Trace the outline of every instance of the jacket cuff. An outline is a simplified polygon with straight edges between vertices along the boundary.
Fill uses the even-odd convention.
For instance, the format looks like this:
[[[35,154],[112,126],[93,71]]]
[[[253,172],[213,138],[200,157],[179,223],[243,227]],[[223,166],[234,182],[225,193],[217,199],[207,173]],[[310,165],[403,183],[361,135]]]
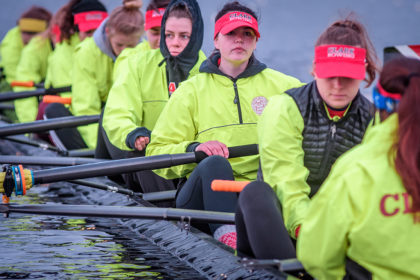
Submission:
[[[198,146],[202,143],[199,142],[193,142],[187,146],[186,151],[187,152],[195,152],[195,150],[197,147]]]
[[[134,130],[127,135],[125,142],[128,148],[135,149],[135,142],[137,138],[142,136],[145,137],[149,137],[150,140],[151,136],[151,131],[144,127],[139,127]]]

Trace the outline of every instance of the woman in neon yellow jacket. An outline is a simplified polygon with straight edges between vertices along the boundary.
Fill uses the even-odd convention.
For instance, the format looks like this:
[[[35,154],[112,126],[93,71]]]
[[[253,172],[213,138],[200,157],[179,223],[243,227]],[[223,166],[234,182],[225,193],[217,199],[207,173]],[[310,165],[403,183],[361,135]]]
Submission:
[[[16,79],[20,81],[32,81],[36,83],[40,83],[46,79],[47,86],[54,85],[61,79],[68,79],[67,69],[60,70],[61,61],[68,64],[68,60],[60,55],[51,57],[53,65],[53,69],[48,70],[50,57],[53,53],[56,44],[61,40],[68,40],[77,28],[79,37],[83,38],[89,35],[89,33],[97,27],[100,22],[99,19],[105,16],[101,13],[106,13],[106,9],[99,1],[93,0],[70,0],[69,3],[62,7],[54,16],[48,30],[43,34],[34,38],[25,49],[23,53],[16,72]],[[38,99],[35,97],[15,100],[15,109],[20,122],[27,122],[43,118],[44,110],[46,105],[42,104],[40,110],[38,110]],[[87,14],[95,11],[95,18],[87,17],[88,20],[84,20]],[[28,88],[16,87],[15,91],[29,90]],[[72,44],[74,45],[78,38],[73,38]],[[47,79],[47,72],[49,72],[49,76]],[[69,85],[69,82],[64,85]],[[78,29],[79,27],[83,30]]]
[[[318,279],[343,279],[348,263],[355,263],[363,267],[359,272],[363,271],[365,279],[420,279],[420,256],[418,252],[420,245],[420,161],[420,113],[418,109],[420,105],[420,60],[406,58],[399,58],[385,64],[374,95],[375,106],[383,112],[381,115],[385,120],[368,131],[362,144],[339,159],[318,194],[313,199],[303,223],[297,246],[298,257],[309,272]]]
[[[105,7],[100,1],[82,0],[71,0],[57,12],[59,19],[58,25],[53,28],[56,43],[53,53],[49,56],[47,72],[45,83],[45,87],[61,87],[70,86],[72,81],[71,77],[73,56],[76,46],[86,38],[92,36],[94,31],[98,28],[101,23],[107,16],[107,12]],[[64,95],[66,98],[72,94],[70,92]]]
[[[16,79],[16,71],[24,46],[26,46],[33,37],[41,32],[45,31],[51,18],[50,12],[43,8],[36,6],[32,6],[31,8],[23,13],[18,21],[18,25],[9,31],[1,43],[0,50],[2,73],[3,77],[1,77],[0,92],[9,91],[13,91],[9,84]],[[18,119],[14,110],[3,110],[3,112],[11,121],[16,122]],[[13,104],[12,100],[9,104]]]
[[[72,77],[72,99],[71,110],[74,116],[100,114],[101,110],[107,99],[112,83],[113,68],[116,57],[127,47],[133,47],[137,45],[143,32],[144,24],[143,16],[139,10],[140,6],[139,2],[135,1],[125,1],[124,6],[117,7],[95,32],[92,38],[88,38],[76,47],[73,64]],[[86,147],[95,148],[97,139],[98,124],[90,125],[77,128],[82,136],[83,145],[78,148]],[[75,141],[73,139],[61,138],[65,146],[68,146],[67,142]]]
[[[239,229],[237,247],[241,254],[264,259],[277,259],[294,258],[296,254],[291,238],[297,239],[302,222],[306,215],[313,195],[318,191],[322,183],[328,175],[335,160],[345,152],[360,143],[374,115],[373,105],[360,92],[359,88],[364,78],[369,84],[374,81],[376,74],[375,51],[362,24],[347,18],[333,23],[322,33],[315,44],[315,56],[313,64],[314,81],[302,87],[287,91],[284,95],[272,97],[258,125],[258,139],[261,162],[261,168],[264,182],[258,181],[250,184],[240,193],[236,217],[236,224]]]
[[[200,9],[195,0],[189,1],[175,1],[170,2],[162,19],[162,37],[159,49],[133,55],[125,63],[125,67],[120,72],[111,90],[105,109],[103,123],[107,140],[121,151],[114,151],[113,147],[107,146],[112,158],[118,158],[134,156],[144,156],[144,149],[149,141],[151,133],[160,114],[172,93],[171,85],[178,84],[184,80],[189,79],[198,73],[200,64],[205,60],[204,54],[200,51],[203,37],[203,24]],[[174,188],[174,185],[151,172],[138,172],[124,177],[127,185],[137,191],[147,192]],[[177,64],[182,67],[175,68]]]
[[[1,63],[1,67],[3,67],[3,73],[6,77],[6,80],[9,84],[15,80],[16,68],[19,62],[23,48],[29,43],[30,39],[37,34],[46,30],[51,17],[50,12],[43,8],[38,6],[33,6],[23,13],[18,21],[18,25],[10,30],[8,32],[2,41],[0,47]]]
[[[244,145],[257,143],[257,121],[265,106],[269,97],[282,93],[288,89],[303,85],[296,79],[268,68],[253,55],[259,37],[257,17],[253,11],[237,2],[225,4],[216,17],[214,43],[217,50],[201,65],[199,74],[183,83],[175,92],[160,116],[151,137],[151,142],[146,150],[146,155],[170,154],[197,151],[202,151],[211,157],[204,160],[198,165],[192,164],[157,170],[154,172],[168,179],[187,177],[189,178],[179,192],[175,202],[178,208],[186,208],[233,212],[236,205],[236,194],[213,192],[210,188],[211,179],[223,179],[252,180],[256,179],[259,156],[250,156],[228,160],[228,146]],[[210,229],[215,238],[234,246],[229,240],[236,240],[235,229],[230,226],[222,226],[218,224],[211,224]]]

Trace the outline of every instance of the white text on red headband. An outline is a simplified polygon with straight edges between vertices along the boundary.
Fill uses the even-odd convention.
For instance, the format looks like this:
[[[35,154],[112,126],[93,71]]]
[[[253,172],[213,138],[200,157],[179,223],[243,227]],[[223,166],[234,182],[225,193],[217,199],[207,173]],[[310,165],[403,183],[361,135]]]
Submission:
[[[327,51],[327,57],[340,57],[354,59],[355,57],[355,50],[354,48],[342,47],[329,47]]]

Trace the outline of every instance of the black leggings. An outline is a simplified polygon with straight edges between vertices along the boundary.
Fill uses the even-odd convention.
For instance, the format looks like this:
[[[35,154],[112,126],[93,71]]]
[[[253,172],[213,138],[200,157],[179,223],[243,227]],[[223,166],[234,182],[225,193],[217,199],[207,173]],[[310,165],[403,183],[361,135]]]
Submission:
[[[120,179],[117,175],[109,178],[120,183],[121,179],[127,187],[136,192],[141,192],[145,193],[163,191],[172,190],[176,189],[177,180],[168,180],[161,177],[156,174],[151,170],[146,170],[130,173],[122,174]],[[141,157],[145,156],[145,150],[141,151],[133,150],[135,151],[127,151],[119,149],[111,143],[102,125],[103,110],[101,116],[99,123],[98,130],[98,139],[95,154],[95,158],[118,159]],[[160,206],[174,206],[172,201],[168,203],[155,203]]]
[[[78,130],[74,127],[75,128],[63,128],[54,130],[51,135],[52,136],[52,140],[57,147],[63,148],[67,150],[79,149],[88,148]],[[46,118],[49,119],[69,116],[73,116],[69,110],[61,103],[50,103],[46,108],[44,113]]]
[[[296,254],[294,244],[287,231],[284,224],[280,203],[271,187],[267,184],[261,181],[249,183],[240,194],[236,211],[235,219],[237,234],[237,249],[239,255],[262,259],[285,259],[296,258]]]
[[[202,210],[227,212],[234,213],[237,202],[237,193],[221,192],[215,192],[211,190],[211,182],[215,179],[230,180],[234,180],[232,169],[228,160],[220,156],[212,156],[201,161],[191,174],[186,182],[179,192],[176,199],[176,207],[178,208]],[[223,224],[211,224],[209,225],[211,233],[212,233]]]

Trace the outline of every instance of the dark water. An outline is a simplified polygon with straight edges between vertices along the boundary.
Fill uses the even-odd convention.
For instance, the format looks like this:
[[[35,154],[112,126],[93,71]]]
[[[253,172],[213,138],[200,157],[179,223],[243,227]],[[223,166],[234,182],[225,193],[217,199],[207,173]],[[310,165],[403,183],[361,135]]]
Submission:
[[[200,275],[180,261],[139,236],[113,219],[94,219],[45,216],[37,216],[18,214],[12,214],[9,218],[0,217],[0,279],[141,279],[203,279]],[[26,204],[51,203],[58,200],[57,195],[46,187],[32,188],[27,196],[15,199],[12,202]]]

